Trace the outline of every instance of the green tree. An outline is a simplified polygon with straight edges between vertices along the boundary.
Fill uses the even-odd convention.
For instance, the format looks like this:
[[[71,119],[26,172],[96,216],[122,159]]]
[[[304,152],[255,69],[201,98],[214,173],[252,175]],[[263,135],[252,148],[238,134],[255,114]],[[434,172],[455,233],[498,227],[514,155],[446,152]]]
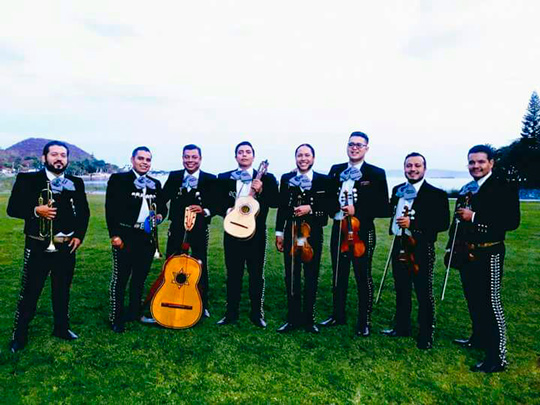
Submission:
[[[540,100],[538,95],[536,91],[533,91],[528,104],[527,111],[523,118],[521,135],[524,139],[528,139],[533,140],[537,143],[540,142]]]

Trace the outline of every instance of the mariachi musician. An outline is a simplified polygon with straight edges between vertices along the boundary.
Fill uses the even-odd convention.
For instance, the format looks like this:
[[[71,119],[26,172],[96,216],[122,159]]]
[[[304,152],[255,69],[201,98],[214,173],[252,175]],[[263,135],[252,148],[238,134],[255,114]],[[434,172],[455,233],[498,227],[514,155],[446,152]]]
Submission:
[[[333,313],[329,318],[321,322],[321,326],[328,327],[346,324],[346,303],[350,269],[351,263],[353,268],[357,286],[358,302],[358,317],[355,335],[365,337],[370,336],[370,320],[373,298],[373,283],[371,271],[372,261],[376,240],[374,218],[390,216],[388,200],[388,190],[385,171],[373,165],[367,163],[364,159],[369,149],[369,138],[364,132],[353,132],[349,137],[347,145],[348,163],[337,164],[332,167],[328,175],[333,181],[336,191],[335,195],[336,203],[341,204],[341,209],[335,214],[331,238],[331,256],[333,271]],[[365,246],[365,253],[360,257],[353,257],[350,252],[340,253],[341,231],[341,226],[346,216],[355,216],[360,222],[359,238]],[[346,193],[349,201],[343,201]]]
[[[314,322],[314,311],[323,241],[323,228],[327,223],[333,200],[331,196],[332,190],[329,177],[312,170],[315,156],[315,152],[312,146],[308,144],[302,144],[295,150],[295,156],[297,169],[282,176],[280,181],[279,202],[276,225],[276,246],[279,251],[284,253],[285,273],[285,280],[288,306],[287,321],[277,330],[282,334],[303,326],[307,332],[318,333],[319,329]],[[304,270],[304,286],[302,294],[302,266]]]
[[[432,288],[435,259],[435,244],[437,233],[447,230],[449,226],[449,207],[447,193],[431,185],[425,180],[426,160],[421,154],[414,152],[406,156],[404,164],[404,172],[407,182],[393,188],[391,200],[391,207],[394,213],[390,225],[390,234],[395,236],[391,252],[396,300],[395,324],[393,329],[383,330],[382,333],[390,337],[411,336],[411,305],[412,285],[414,285],[418,302],[418,314],[419,332],[417,343],[419,349],[432,349],[435,319],[434,297]]]
[[[69,329],[69,298],[76,260],[75,253],[83,241],[88,225],[90,214],[83,181],[78,177],[64,174],[69,162],[69,149],[66,143],[52,140],[43,147],[42,161],[45,168],[39,172],[21,173],[17,176],[8,204],[7,211],[9,216],[25,220],[24,232],[26,236],[21,290],[17,306],[13,336],[10,346],[10,351],[15,352],[24,348],[27,342],[29,324],[35,315],[38,300],[49,272],[51,276],[52,302],[54,317],[53,335],[65,340],[73,340],[79,337]]]
[[[261,179],[256,179],[258,172],[252,167],[255,156],[255,152],[250,142],[244,141],[235,146],[235,158],[238,164],[238,169],[219,174],[218,179],[220,194],[218,201],[220,205],[219,214],[224,216],[233,209],[237,198],[252,195],[260,205],[260,211],[256,218],[254,235],[248,239],[239,239],[224,232],[224,252],[227,275],[227,305],[225,315],[217,324],[224,325],[238,322],[243,273],[246,265],[249,275],[249,293],[251,304],[250,321],[261,329],[266,327],[263,308],[264,286],[264,267],[266,255],[266,243],[267,237],[266,220],[270,208],[277,208],[278,192],[278,186],[275,177],[269,173],[264,174]]]
[[[462,188],[457,202],[455,215],[459,222],[456,244],[461,243],[465,245],[464,258],[455,260],[463,262],[458,267],[472,323],[472,336],[467,339],[456,339],[455,343],[468,348],[478,348],[485,350],[485,359],[472,367],[472,371],[489,373],[503,371],[507,365],[506,352],[506,324],[501,299],[501,285],[505,252],[505,232],[517,229],[520,222],[519,198],[517,188],[494,175],[492,171],[494,164],[494,153],[491,147],[484,145],[476,145],[468,151],[468,169],[473,180]],[[450,235],[454,234],[456,220],[450,229]],[[446,250],[450,250],[452,242],[452,236]]]
[[[115,333],[122,333],[125,329],[125,323],[141,319],[142,304],[141,299],[145,281],[147,277],[155,254],[159,252],[157,236],[157,225],[167,213],[166,205],[159,205],[158,197],[161,191],[161,183],[156,179],[148,176],[152,160],[152,155],[148,147],[142,146],[134,149],[131,156],[132,170],[121,173],[116,173],[110,176],[107,186],[105,207],[107,224],[111,241],[113,260],[113,269],[110,287],[110,298],[111,310],[110,314],[111,328]],[[127,284],[130,278],[129,305],[126,312],[124,308],[124,297]]]
[[[160,204],[165,205],[170,201],[169,217],[170,223],[166,253],[166,257],[181,253],[185,233],[184,226],[184,217],[186,208],[196,214],[194,228],[188,233],[187,240],[191,248],[192,256],[202,262],[202,272],[199,284],[203,305],[203,317],[210,317],[208,302],[208,273],[207,256],[209,237],[209,226],[212,216],[216,211],[215,205],[217,200],[215,195],[216,181],[216,176],[200,170],[202,158],[201,149],[194,144],[184,145],[182,157],[184,170],[174,171],[170,173],[160,197]]]

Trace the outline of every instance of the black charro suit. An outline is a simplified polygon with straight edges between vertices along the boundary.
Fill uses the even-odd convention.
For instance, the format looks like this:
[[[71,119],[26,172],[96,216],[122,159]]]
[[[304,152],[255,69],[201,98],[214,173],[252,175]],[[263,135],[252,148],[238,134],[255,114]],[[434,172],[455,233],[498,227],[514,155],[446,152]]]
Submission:
[[[354,216],[360,220],[360,229],[359,236],[366,246],[366,252],[361,258],[351,260],[348,254],[340,254],[338,259],[338,245],[340,220],[334,220],[331,239],[331,255],[333,270],[333,317],[337,323],[346,323],[346,305],[348,284],[351,261],[353,266],[357,286],[358,300],[358,311],[357,330],[364,330],[369,327],[373,298],[373,282],[371,272],[372,260],[376,242],[374,223],[374,218],[390,217],[387,181],[385,171],[373,165],[363,162],[361,169],[362,177],[353,183],[357,196],[354,204],[355,212]],[[339,211],[339,196],[344,183],[340,179],[341,173],[349,167],[348,162],[332,166],[329,175],[333,183],[335,191],[334,197],[335,211]],[[339,260],[339,269],[336,268]]]
[[[209,226],[212,216],[216,214],[216,206],[217,196],[216,189],[217,183],[215,175],[199,170],[197,187],[195,189],[183,187],[183,183],[186,170],[172,171],[164,185],[160,198],[161,205],[166,205],[170,200],[169,215],[170,222],[166,253],[167,257],[181,253],[181,247],[185,232],[184,227],[184,220],[185,208],[191,205],[199,205],[209,213],[198,214],[193,228],[187,237],[193,257],[202,261],[202,272],[199,287],[201,292],[204,309],[208,309],[208,273],[207,256],[209,236]]]
[[[519,197],[517,187],[491,175],[481,186],[476,194],[472,195],[470,202],[470,208],[475,214],[472,222],[461,221],[458,230],[458,238],[469,243],[475,260],[467,262],[460,270],[461,279],[472,323],[472,335],[470,341],[473,346],[483,348],[486,353],[486,367],[506,366],[507,362],[506,355],[506,325],[500,294],[505,253],[504,239],[507,231],[515,230],[519,226],[520,216]],[[463,205],[465,197],[459,196],[456,207]],[[454,233],[455,221],[450,230],[450,236]]]
[[[126,321],[132,321],[140,317],[141,307],[141,299],[145,281],[148,275],[156,247],[152,237],[142,229],[137,221],[143,203],[156,203],[158,213],[165,217],[167,212],[166,206],[159,204],[158,196],[161,192],[161,183],[156,179],[146,176],[155,183],[155,190],[147,186],[145,195],[143,199],[143,190],[137,188],[134,183],[137,177],[136,173],[132,170],[127,172],[117,173],[110,176],[107,186],[105,207],[107,224],[110,237],[120,237],[124,244],[123,249],[112,248],[113,258],[113,269],[110,288],[110,295],[111,305],[110,320],[113,325],[121,325]],[[124,313],[124,301],[125,289],[131,276],[128,313]]]
[[[256,320],[264,317],[263,305],[264,297],[264,268],[266,257],[266,242],[267,238],[266,223],[269,208],[276,208],[278,204],[278,187],[276,178],[271,173],[266,173],[261,179],[263,186],[262,193],[254,195],[260,205],[260,211],[256,218],[256,230],[254,236],[248,240],[240,240],[224,232],[224,253],[227,272],[227,307],[225,317],[230,320],[238,319],[244,268],[246,265],[249,275],[249,293],[251,304],[251,319]],[[218,175],[218,179],[220,195],[218,199],[219,207],[217,212],[225,218],[228,209],[234,207],[237,189],[237,180],[231,179],[231,174],[235,171],[228,171]],[[258,171],[254,170],[253,179],[257,176]]]
[[[433,186],[424,180],[417,192],[416,196],[412,201],[406,202],[407,206],[415,212],[411,219],[409,230],[416,243],[413,253],[415,258],[415,262],[419,267],[417,274],[409,269],[407,265],[398,260],[399,253],[402,246],[400,230],[394,244],[392,255],[392,263],[395,289],[396,293],[396,310],[394,331],[400,336],[411,335],[411,307],[412,283],[414,286],[418,301],[418,321],[419,325],[418,346],[424,348],[428,348],[432,345],[435,322],[435,311],[432,287],[435,258],[435,249],[434,244],[438,233],[447,230],[449,226],[449,204],[446,192]],[[400,198],[396,194],[400,187],[404,186],[406,182],[393,188],[390,204],[393,214],[390,224],[390,234],[392,234],[392,226],[396,217],[400,217],[404,213],[396,212]]]
[[[34,317],[38,300],[49,272],[51,273],[52,298],[54,317],[54,326],[57,333],[66,332],[69,328],[69,293],[75,266],[75,253],[71,253],[67,242],[54,244],[58,251],[53,253],[44,252],[51,239],[40,237],[39,228],[39,218],[35,215],[35,211],[41,191],[47,187],[48,178],[45,170],[32,173],[22,173],[18,175],[8,203],[7,212],[9,216],[25,220],[24,232],[26,237],[21,291],[16,313],[13,339],[22,343],[26,341],[29,324]],[[53,223],[53,231],[55,235],[59,233],[83,240],[88,226],[90,213],[82,179],[69,175],[63,176],[73,182],[75,190],[64,190],[57,194],[53,194],[54,205],[57,209],[57,213]]]
[[[287,322],[292,326],[305,326],[309,329],[314,323],[314,310],[318,283],[318,279],[323,243],[323,227],[327,225],[329,215],[333,210],[333,190],[329,177],[313,171],[311,188],[307,190],[289,184],[290,179],[298,174],[295,172],[285,173],[281,178],[279,194],[279,203],[276,222],[276,232],[283,232],[284,243],[285,282],[287,294],[288,307]],[[311,213],[297,218],[297,227],[304,221],[310,226],[311,230],[308,242],[313,250],[313,259],[308,263],[303,263],[299,256],[295,257],[294,270],[292,266],[291,249],[293,236],[292,227],[294,220],[294,208],[300,205],[311,205]],[[302,263],[304,269],[304,286],[302,295]]]

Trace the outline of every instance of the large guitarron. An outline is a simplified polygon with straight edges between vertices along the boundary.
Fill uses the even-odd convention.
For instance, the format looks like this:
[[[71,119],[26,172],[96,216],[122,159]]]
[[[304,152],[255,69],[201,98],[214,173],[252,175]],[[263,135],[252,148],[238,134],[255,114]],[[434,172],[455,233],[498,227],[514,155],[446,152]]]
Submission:
[[[255,219],[260,210],[260,205],[253,195],[253,191],[251,190],[248,196],[240,197],[236,199],[234,208],[226,215],[223,225],[225,232],[234,237],[241,239],[248,240],[255,234],[256,228],[256,223]],[[256,178],[260,180],[263,175],[266,174],[268,166],[268,161],[266,160],[260,164]]]
[[[188,255],[189,245],[187,241],[187,235],[193,228],[196,218],[196,214],[192,212],[186,207],[184,219],[184,239],[182,245],[182,254],[172,256],[165,262],[162,273],[163,280],[154,295],[150,307],[153,318],[162,326],[169,328],[180,329],[191,328],[201,319],[203,308],[201,296],[198,286],[202,270],[202,262]]]

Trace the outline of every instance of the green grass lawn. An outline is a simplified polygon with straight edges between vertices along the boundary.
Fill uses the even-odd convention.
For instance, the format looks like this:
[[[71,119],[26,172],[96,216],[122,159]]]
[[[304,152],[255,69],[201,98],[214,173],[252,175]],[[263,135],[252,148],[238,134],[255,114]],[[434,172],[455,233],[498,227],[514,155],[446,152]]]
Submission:
[[[433,351],[419,351],[413,338],[390,339],[378,334],[379,329],[391,326],[395,303],[391,276],[387,281],[382,300],[373,310],[372,336],[366,339],[353,337],[356,314],[355,283],[351,276],[348,307],[349,324],[313,335],[298,331],[283,336],[275,332],[287,315],[282,259],[273,246],[273,224],[275,212],[271,212],[266,273],[265,307],[268,330],[257,329],[248,320],[249,303],[245,284],[239,325],[224,327],[214,325],[225,309],[225,279],[220,218],[213,219],[209,260],[211,318],[188,330],[171,330],[130,323],[125,333],[119,335],[110,331],[108,323],[109,282],[112,264],[104,216],[104,195],[89,195],[92,216],[87,237],[79,252],[70,307],[72,329],[81,336],[76,342],[65,342],[52,337],[52,313],[49,283],[41,296],[36,317],[31,325],[29,345],[15,356],[7,351],[20,284],[23,250],[23,221],[6,218],[7,194],[0,196],[0,335],[0,403],[79,403],[118,402],[252,403],[271,402],[296,403],[540,403],[540,267],[540,203],[522,203],[522,227],[509,235],[503,283],[503,298],[508,326],[508,350],[510,363],[507,372],[490,375],[471,373],[468,368],[482,358],[482,352],[457,348],[451,339],[470,335],[470,323],[458,275],[452,270],[445,302],[439,301],[444,272],[441,255],[448,236],[440,236],[434,286],[437,302],[437,326]],[[316,311],[319,321],[331,313],[331,270],[326,249],[323,256]],[[387,223],[377,220],[378,241],[373,268],[375,287],[379,284],[391,240],[386,234]],[[158,275],[161,263],[155,262],[147,285]],[[160,235],[164,251],[166,228],[162,227]]]

